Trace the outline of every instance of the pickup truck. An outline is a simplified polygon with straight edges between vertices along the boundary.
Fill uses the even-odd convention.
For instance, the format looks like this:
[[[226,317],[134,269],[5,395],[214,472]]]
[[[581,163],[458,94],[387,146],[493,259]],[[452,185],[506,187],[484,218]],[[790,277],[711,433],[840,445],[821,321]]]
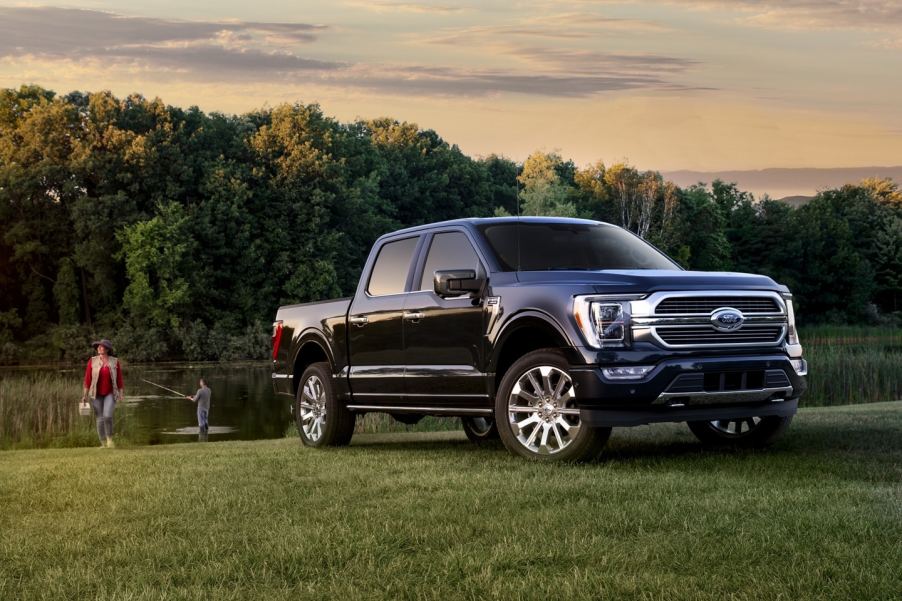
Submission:
[[[353,298],[279,307],[273,327],[273,384],[276,394],[290,395],[301,442],[314,447],[349,444],[358,414],[385,411],[403,423],[415,423],[425,415],[460,417],[467,436],[476,443],[499,437],[508,451],[531,459],[573,461],[597,457],[614,428],[661,422],[685,422],[703,444],[747,447],[767,445],[787,429],[806,386],[807,362],[803,359],[789,289],[762,275],[687,271],[651,245],[622,228],[600,222],[574,219],[540,217],[463,219],[413,227],[381,236],[373,245]]]

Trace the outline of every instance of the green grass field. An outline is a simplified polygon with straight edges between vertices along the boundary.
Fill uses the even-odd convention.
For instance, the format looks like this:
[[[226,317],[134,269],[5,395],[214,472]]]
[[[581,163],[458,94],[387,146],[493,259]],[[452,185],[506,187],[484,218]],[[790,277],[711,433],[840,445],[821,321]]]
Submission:
[[[703,451],[683,424],[617,430],[599,462],[583,465],[539,465],[514,458],[498,447],[476,448],[456,432],[359,435],[350,448],[319,451],[302,448],[296,439],[104,449],[94,448],[7,451],[0,458],[0,599],[487,599],[899,599],[902,595],[902,402],[802,410],[784,438],[771,450],[750,452]]]

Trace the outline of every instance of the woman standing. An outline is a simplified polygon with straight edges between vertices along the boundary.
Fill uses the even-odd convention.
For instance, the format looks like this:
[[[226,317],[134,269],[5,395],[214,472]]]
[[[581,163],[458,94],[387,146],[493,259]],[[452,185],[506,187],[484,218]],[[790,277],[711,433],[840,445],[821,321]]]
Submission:
[[[115,446],[112,438],[113,432],[113,414],[116,402],[123,398],[124,388],[120,362],[112,354],[112,343],[107,338],[93,343],[97,353],[87,363],[84,381],[84,390],[82,400],[91,399],[96,419],[97,430],[101,446],[111,448]]]

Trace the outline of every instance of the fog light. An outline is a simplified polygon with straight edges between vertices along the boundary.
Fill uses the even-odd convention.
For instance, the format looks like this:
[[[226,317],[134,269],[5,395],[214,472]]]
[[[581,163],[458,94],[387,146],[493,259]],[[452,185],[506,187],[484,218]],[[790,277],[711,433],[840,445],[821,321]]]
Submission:
[[[806,359],[798,358],[800,359],[789,359],[795,371],[799,376],[803,376],[807,375],[808,371],[808,367]]]
[[[650,372],[654,366],[624,366],[620,367],[602,368],[602,373],[605,378],[612,380],[633,380],[640,379]]]

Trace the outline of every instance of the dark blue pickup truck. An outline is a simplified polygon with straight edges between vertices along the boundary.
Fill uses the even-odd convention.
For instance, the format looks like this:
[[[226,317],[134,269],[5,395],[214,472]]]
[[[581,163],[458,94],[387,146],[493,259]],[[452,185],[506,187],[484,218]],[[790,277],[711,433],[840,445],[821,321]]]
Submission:
[[[460,416],[467,436],[476,443],[498,437],[512,453],[540,460],[583,460],[598,455],[614,427],[663,422],[685,422],[702,442],[713,445],[760,446],[771,442],[788,427],[806,385],[807,366],[797,334],[790,291],[766,276],[686,271],[649,244],[619,227],[594,221],[556,218],[492,218],[457,220],[414,227],[382,236],[374,245],[353,298],[280,307],[273,328],[273,383],[276,393],[292,396],[300,439],[308,446],[344,445],[351,439],[357,414],[385,411],[403,423],[414,423],[425,415]]]

